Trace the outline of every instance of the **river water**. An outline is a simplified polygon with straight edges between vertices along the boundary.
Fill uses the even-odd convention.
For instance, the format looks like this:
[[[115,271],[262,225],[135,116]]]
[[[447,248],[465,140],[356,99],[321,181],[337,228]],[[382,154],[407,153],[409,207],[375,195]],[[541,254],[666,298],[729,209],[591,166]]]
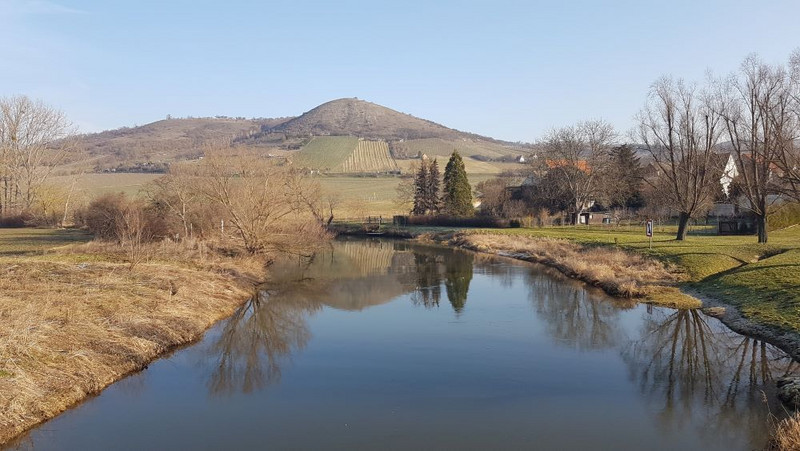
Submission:
[[[118,382],[90,400],[35,429],[14,446],[27,449],[629,449],[760,449],[767,443],[769,412],[779,416],[784,411],[774,396],[774,379],[798,372],[797,364],[773,346],[735,333],[699,311],[658,308],[612,299],[543,267],[444,248],[377,240],[373,241],[338,241],[311,260],[286,261],[275,266],[271,282],[230,318],[213,327],[200,342],[155,362],[146,370]]]

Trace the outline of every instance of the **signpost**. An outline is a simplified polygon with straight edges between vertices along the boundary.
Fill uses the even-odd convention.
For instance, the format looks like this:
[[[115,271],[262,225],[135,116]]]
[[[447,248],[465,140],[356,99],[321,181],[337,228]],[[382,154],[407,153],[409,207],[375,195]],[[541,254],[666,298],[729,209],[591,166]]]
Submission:
[[[651,220],[647,220],[646,223],[646,236],[649,237],[649,248],[652,249],[653,229],[653,221]]]

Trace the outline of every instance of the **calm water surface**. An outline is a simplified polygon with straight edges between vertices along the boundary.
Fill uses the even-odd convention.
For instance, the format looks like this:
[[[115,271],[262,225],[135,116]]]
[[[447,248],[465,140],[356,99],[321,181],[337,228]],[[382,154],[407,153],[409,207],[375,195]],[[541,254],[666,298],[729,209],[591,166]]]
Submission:
[[[346,241],[308,262],[285,262],[273,272],[273,281],[234,315],[209,331],[201,342],[153,363],[149,368],[110,387],[99,396],[34,430],[17,445],[24,449],[528,449],[760,449],[766,442],[768,412],[782,412],[774,397],[774,378],[796,371],[796,364],[772,346],[734,333],[698,311],[676,311],[617,301],[550,272],[545,268],[458,251],[389,241]]]

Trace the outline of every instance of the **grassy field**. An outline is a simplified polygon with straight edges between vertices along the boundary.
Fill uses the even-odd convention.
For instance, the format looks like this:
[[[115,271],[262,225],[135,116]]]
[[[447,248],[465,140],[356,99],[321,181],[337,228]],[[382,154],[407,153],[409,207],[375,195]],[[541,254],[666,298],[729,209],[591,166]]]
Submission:
[[[337,218],[359,219],[368,216],[380,216],[389,217],[393,215],[408,214],[409,208],[404,208],[397,203],[397,186],[403,180],[398,177],[364,177],[342,176],[321,176],[316,178],[326,193],[338,195],[340,202],[333,212]],[[469,180],[473,187],[479,182],[491,178],[492,174],[469,174]]]
[[[4,229],[0,228],[0,257],[30,254],[39,254],[52,249],[73,244],[90,241],[91,237],[89,234],[81,230],[73,229],[33,229],[29,228],[9,229]]]
[[[463,158],[466,171],[472,180],[472,176],[496,175],[505,170],[512,170],[521,168],[522,166],[516,163],[504,163],[477,161],[471,158]],[[420,159],[405,159],[396,161],[402,172],[407,174],[411,172],[411,166],[419,164]],[[448,156],[438,156],[436,157],[442,170],[446,164],[449,157],[449,153]]]
[[[490,158],[498,158],[510,155],[520,155],[524,153],[508,147],[502,146],[488,142],[478,142],[467,140],[447,140],[439,138],[428,138],[426,139],[420,139],[410,140],[395,144],[398,150],[409,156],[413,156],[420,152],[431,157],[435,156],[446,157],[450,155],[454,150],[458,150],[463,157],[480,156]]]
[[[163,174],[133,173],[88,173],[81,176],[63,176],[53,177],[47,181],[63,187],[68,188],[76,179],[75,187],[79,194],[90,198],[100,194],[110,193],[123,192],[129,195],[138,195],[144,186],[162,175]]]
[[[685,280],[689,287],[738,308],[744,316],[759,323],[784,329],[800,331],[800,245],[800,225],[771,233],[769,244],[759,245],[754,236],[718,236],[701,229],[694,232],[683,242],[674,241],[674,227],[662,227],[656,230],[651,250],[642,228],[634,229],[607,227],[570,227],[526,229],[479,230],[469,232],[489,235],[498,234],[513,236],[543,238],[559,238],[590,246],[613,246],[650,256],[674,265],[685,272]]]

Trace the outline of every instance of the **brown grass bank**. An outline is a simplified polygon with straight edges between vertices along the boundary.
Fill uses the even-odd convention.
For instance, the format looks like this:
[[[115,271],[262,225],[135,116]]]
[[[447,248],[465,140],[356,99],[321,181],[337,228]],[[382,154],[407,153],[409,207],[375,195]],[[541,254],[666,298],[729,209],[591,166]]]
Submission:
[[[682,293],[675,285],[682,277],[676,268],[670,267],[659,261],[634,253],[608,247],[598,247],[586,246],[565,240],[556,239],[468,233],[457,233],[447,238],[450,244],[471,250],[507,256],[518,259],[543,264],[555,268],[566,275],[602,289],[611,295],[628,298],[640,298],[649,302],[675,307],[700,307],[700,301]]]
[[[196,340],[213,323],[229,315],[252,294],[253,283],[264,278],[264,265],[252,258],[223,257],[202,245],[163,243],[150,247],[151,259],[131,269],[116,248],[96,243],[89,243],[36,255],[12,256],[0,254],[0,445],[33,426],[56,415],[128,374],[146,367],[149,362],[170,349]]]
[[[790,416],[778,422],[775,428],[769,448],[781,451],[795,451],[800,450],[800,414],[795,413]]]

